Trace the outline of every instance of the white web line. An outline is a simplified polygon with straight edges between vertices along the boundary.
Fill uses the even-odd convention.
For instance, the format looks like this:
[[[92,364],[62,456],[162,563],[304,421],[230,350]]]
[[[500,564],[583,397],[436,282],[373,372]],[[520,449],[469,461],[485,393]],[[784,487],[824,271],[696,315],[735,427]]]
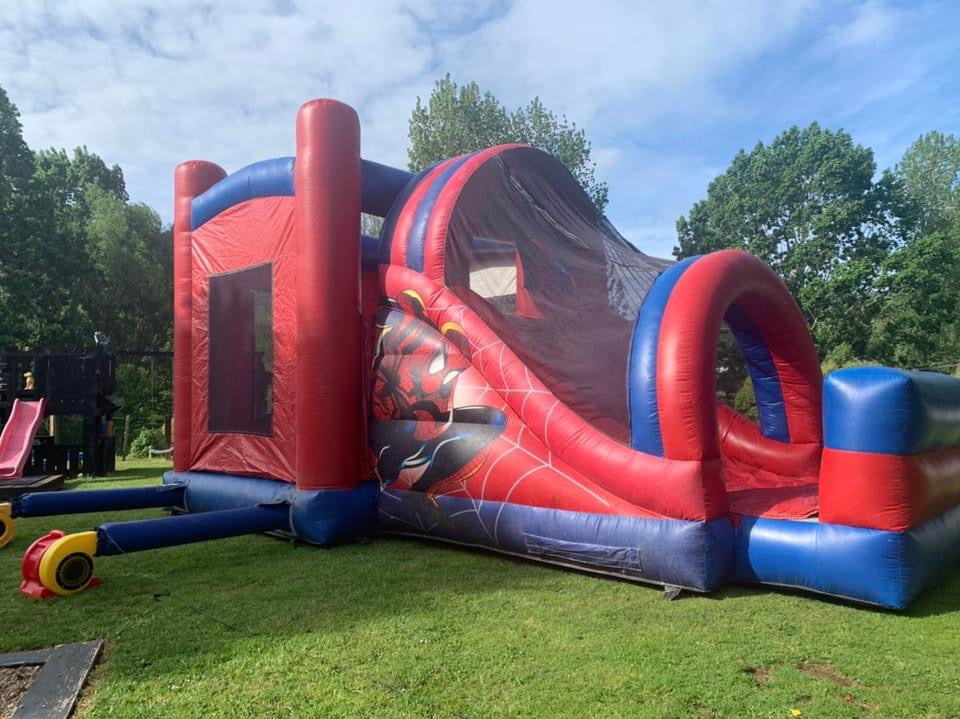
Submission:
[[[500,544],[496,537],[503,508],[517,488],[529,477],[544,469],[550,469],[562,479],[606,506],[610,506],[610,502],[553,464],[553,453],[549,446],[550,418],[561,402],[549,389],[536,389],[528,367],[522,363],[526,388],[494,387],[488,383],[484,386],[462,385],[465,390],[480,391],[478,399],[483,397],[487,392],[495,392],[517,417],[520,426],[516,441],[502,434],[499,438],[511,445],[486,466],[480,489],[480,499],[470,496],[467,485],[468,477],[460,482],[460,489],[468,496],[460,498],[470,500],[471,507],[451,513],[450,518],[473,514],[477,519],[479,525],[495,545]],[[501,503],[495,518],[492,532],[484,520],[481,511],[485,498],[487,484],[493,470],[499,462],[517,450],[534,460],[538,464],[526,471],[514,481]],[[548,454],[546,460],[520,445],[524,431],[529,429],[525,417],[526,403],[534,394],[554,396],[554,401],[544,419],[544,437],[541,443]],[[499,377],[504,377],[503,357],[507,347],[506,343],[494,335],[495,339],[483,345],[471,346],[470,362],[485,380],[488,373],[484,371],[490,361],[480,357],[489,350],[499,346],[499,352],[495,361],[499,368]],[[467,307],[464,303],[439,308],[440,314],[456,318],[452,321],[462,324],[463,316]],[[525,393],[517,413],[505,397]],[[435,527],[436,523],[426,528],[420,513],[416,512],[420,530],[428,532]],[[413,526],[411,522],[384,512],[385,515]],[[429,305],[428,309],[437,313],[438,305]]]

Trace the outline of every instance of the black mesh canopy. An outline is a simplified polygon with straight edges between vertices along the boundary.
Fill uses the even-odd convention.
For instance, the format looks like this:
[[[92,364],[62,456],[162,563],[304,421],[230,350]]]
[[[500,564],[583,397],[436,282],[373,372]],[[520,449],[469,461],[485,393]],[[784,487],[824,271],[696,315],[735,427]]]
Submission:
[[[558,397],[590,422],[622,441],[628,441],[627,364],[633,327],[641,305],[655,279],[672,262],[647,256],[628,243],[596,208],[572,175],[552,156],[531,148],[514,148],[498,154],[481,166],[466,183],[451,215],[445,252],[445,282],[500,335]]]

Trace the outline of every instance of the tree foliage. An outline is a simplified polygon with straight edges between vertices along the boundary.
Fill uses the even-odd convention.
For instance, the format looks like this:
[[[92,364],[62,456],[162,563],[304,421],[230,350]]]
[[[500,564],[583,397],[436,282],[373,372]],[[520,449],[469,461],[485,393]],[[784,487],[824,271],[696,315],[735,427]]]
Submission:
[[[90,207],[90,218],[87,224],[87,254],[95,276],[97,297],[90,299],[90,315],[94,327],[106,333],[117,348],[145,350],[163,349],[169,344],[172,321],[172,245],[169,233],[164,232],[158,214],[145,205],[127,203],[113,194],[95,186],[90,186],[88,192]]]
[[[891,254],[884,262],[878,288],[884,297],[872,324],[867,356],[882,358],[890,364],[913,368],[932,369],[949,372],[960,366],[960,224],[950,229],[920,236]]]
[[[114,347],[124,349],[161,349],[168,345],[171,332],[171,257],[169,240],[156,213],[143,205],[130,205],[121,168],[109,165],[82,146],[69,153],[59,148],[32,152],[23,139],[18,111],[0,87],[0,346],[63,351],[90,348],[95,329],[109,335]]]
[[[23,139],[18,111],[0,87],[0,346],[28,350],[72,351],[90,349],[95,329],[108,334],[114,349],[161,350],[169,347],[172,329],[172,259],[170,233],[162,228],[159,216],[147,206],[129,203],[122,170],[82,147],[70,153],[58,148],[32,152]],[[167,370],[120,363],[118,371],[118,394],[136,426],[160,427],[170,410],[170,392],[161,382]]]
[[[473,82],[459,87],[449,74],[437,81],[425,105],[418,96],[409,124],[410,145],[408,152],[410,170],[418,171],[440,160],[500,144],[515,142],[529,144],[553,154],[571,171],[602,212],[608,202],[608,186],[596,178],[596,166],[591,157],[591,145],[584,130],[563,116],[557,117],[536,97],[525,107],[510,112],[489,92],[484,92]]]
[[[683,257],[731,247],[742,248],[762,258],[777,271],[800,303],[819,343],[829,347],[843,340],[852,343],[858,352],[866,350],[878,269],[889,252],[903,242],[910,223],[908,206],[896,177],[885,172],[875,181],[876,167],[871,149],[854,144],[851,137],[842,131],[834,132],[813,124],[803,130],[794,126],[766,145],[759,142],[751,152],[739,151],[728,169],[709,184],[706,199],[699,202],[677,224],[679,242],[674,255]]]
[[[904,186],[907,195],[917,208],[920,232],[931,232],[957,226],[960,222],[960,141],[952,134],[944,134],[934,131],[921,136],[909,147],[895,171]]]
[[[74,267],[69,255],[71,247],[58,232],[55,213],[56,205],[43,178],[36,171],[36,158],[23,139],[17,108],[9,101],[5,92],[0,87],[0,346],[35,346],[56,341],[63,337],[76,338],[85,320],[84,309],[76,304],[70,289]]]
[[[872,151],[856,144],[844,131],[831,132],[814,124],[805,129],[791,128],[768,145],[760,143],[750,152],[739,151],[728,170],[709,184],[706,199],[695,204],[687,216],[679,218],[677,258],[732,247],[743,248],[763,258],[781,275],[803,309],[828,368],[866,362],[951,371],[960,364],[960,224],[958,180],[960,150],[954,137],[931,133],[916,140],[894,171],[877,175]]]

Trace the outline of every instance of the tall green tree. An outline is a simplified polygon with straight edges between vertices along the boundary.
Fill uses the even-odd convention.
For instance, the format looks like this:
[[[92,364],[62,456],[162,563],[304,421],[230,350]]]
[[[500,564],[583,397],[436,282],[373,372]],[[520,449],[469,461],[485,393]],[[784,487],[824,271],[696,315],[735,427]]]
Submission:
[[[0,346],[14,346],[22,348],[72,347],[87,331],[84,307],[71,291],[75,274],[70,252],[83,253],[83,247],[71,247],[63,243],[55,219],[56,202],[42,177],[37,174],[35,156],[23,139],[18,110],[0,87]]]
[[[158,214],[145,205],[126,203],[111,193],[92,185],[87,190],[91,214],[87,227],[87,250],[96,278],[96,298],[90,301],[90,315],[94,326],[108,335],[113,346],[122,349],[149,350],[162,349],[169,344],[172,319],[172,268],[171,247]]]
[[[23,137],[18,110],[0,87],[0,347],[15,344],[26,331],[27,319],[19,306],[30,285],[29,278],[23,276],[22,268],[35,263],[37,259],[28,237],[37,231],[36,223],[30,221],[27,203],[28,189],[34,170],[34,157]]]
[[[688,214],[677,221],[679,243],[673,252],[678,258],[732,247],[744,249],[762,258],[778,272],[800,304],[823,351],[847,341],[857,353],[865,352],[877,293],[876,280],[881,263],[891,250],[903,242],[910,225],[909,208],[897,179],[888,171],[875,181],[876,167],[871,149],[855,144],[846,132],[826,130],[815,123],[803,129],[792,127],[768,144],[759,143],[749,152],[739,151],[728,169],[709,184],[706,199],[696,203]]]
[[[596,178],[596,166],[591,157],[591,145],[584,130],[563,116],[559,117],[545,107],[537,96],[525,107],[510,112],[489,92],[483,92],[474,81],[459,87],[448,74],[436,82],[426,104],[418,97],[409,122],[410,145],[408,152],[410,170],[418,171],[439,160],[509,142],[527,143],[551,153],[570,170],[601,212],[608,202],[608,185]]]
[[[918,212],[919,232],[932,232],[960,225],[960,141],[953,135],[934,131],[921,136],[909,147],[895,170],[905,189],[908,198],[913,201]]]
[[[960,363],[960,225],[949,231],[940,231],[920,236],[892,253],[884,263],[878,284],[883,296],[872,325],[868,353],[872,357],[881,358],[887,363],[910,368],[934,369],[951,373]]]
[[[73,350],[90,348],[94,330],[102,330],[112,337],[114,348],[162,349],[169,342],[171,318],[171,252],[158,216],[146,206],[129,204],[121,167],[109,165],[82,146],[71,153],[54,149],[33,153],[23,139],[18,110],[0,87],[0,346],[14,346],[22,349]]]
[[[34,155],[23,138],[19,112],[4,90],[0,86],[0,201],[5,208],[12,198],[27,191],[27,184],[34,171]]]

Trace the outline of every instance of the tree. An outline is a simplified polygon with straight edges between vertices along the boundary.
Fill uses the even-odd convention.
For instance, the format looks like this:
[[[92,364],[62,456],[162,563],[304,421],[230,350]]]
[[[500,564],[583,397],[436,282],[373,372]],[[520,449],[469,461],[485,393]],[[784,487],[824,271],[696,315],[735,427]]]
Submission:
[[[375,237],[379,237],[383,223],[383,218],[368,214],[362,212],[361,217],[361,233],[367,235]]]
[[[70,293],[72,280],[68,249],[60,241],[54,214],[55,203],[42,177],[37,175],[35,156],[23,139],[18,110],[0,87],[0,346],[12,346],[26,349],[71,344],[78,340],[86,331],[84,309]]]
[[[18,109],[9,99],[5,91],[0,86],[0,202],[5,208],[13,196],[26,191],[28,181],[34,171],[34,158],[32,152],[23,139]]]
[[[910,212],[898,180],[888,171],[874,182],[876,167],[871,149],[855,144],[845,131],[831,132],[814,123],[805,129],[792,127],[768,144],[758,143],[751,152],[739,151],[728,169],[709,184],[707,198],[696,203],[687,216],[681,216],[677,223],[679,242],[673,253],[679,258],[732,247],[742,248],[764,259],[779,273],[800,304],[822,349],[827,350],[842,340],[850,343],[858,354],[866,349],[873,309],[877,304],[876,279],[881,263],[891,249],[903,243],[910,226]]]
[[[34,169],[33,154],[23,139],[18,110],[0,86],[0,346],[15,345],[26,330],[27,319],[19,307],[31,283],[21,269],[38,262],[28,237],[37,229],[29,216],[30,209],[26,203],[27,191]]]
[[[907,195],[916,205],[920,232],[932,232],[960,224],[960,141],[952,134],[945,135],[934,131],[919,137],[908,149],[895,170],[905,189]]]
[[[949,232],[936,232],[919,237],[891,254],[884,263],[879,283],[885,294],[884,301],[877,313],[871,328],[869,355],[898,366],[952,372],[960,363],[960,226]]]
[[[95,153],[90,153],[85,146],[76,148],[71,158],[65,150],[52,148],[38,152],[36,156],[36,172],[52,195],[58,209],[62,212],[72,211],[81,221],[90,217],[90,205],[87,195],[88,188],[96,187],[123,201],[128,200],[122,169],[117,165],[110,167]]]
[[[70,153],[53,149],[33,153],[23,140],[18,111],[0,87],[0,346],[66,351],[90,348],[94,329],[104,331],[114,339],[114,347],[160,349],[168,345],[171,320],[171,255],[157,214],[142,205],[129,205],[122,170],[116,165],[109,167],[100,157],[82,147]]]
[[[931,368],[949,372],[960,367],[960,143],[954,136],[931,132],[918,138],[908,149],[894,171],[916,216],[916,230],[905,245],[892,252],[883,263],[876,287],[884,299],[876,308],[868,345],[868,355],[886,363],[915,368]]]
[[[596,165],[591,158],[591,145],[584,130],[563,116],[559,118],[545,107],[539,97],[535,97],[527,106],[510,112],[489,92],[482,92],[477,84],[472,82],[460,87],[448,75],[437,81],[425,105],[418,96],[409,124],[410,146],[408,150],[409,166],[412,171],[419,171],[433,163],[450,157],[504,143],[515,142],[529,144],[551,153],[569,169],[592,199],[599,210],[603,211],[608,201],[608,186],[596,179]]]
[[[115,348],[143,350],[161,349],[169,344],[172,322],[172,258],[168,233],[164,233],[160,219],[156,212],[143,204],[129,204],[112,193],[93,185],[87,185],[86,192],[90,208],[90,218],[86,226],[88,255],[95,279],[95,295],[89,298],[90,317],[94,328],[106,333]]]

